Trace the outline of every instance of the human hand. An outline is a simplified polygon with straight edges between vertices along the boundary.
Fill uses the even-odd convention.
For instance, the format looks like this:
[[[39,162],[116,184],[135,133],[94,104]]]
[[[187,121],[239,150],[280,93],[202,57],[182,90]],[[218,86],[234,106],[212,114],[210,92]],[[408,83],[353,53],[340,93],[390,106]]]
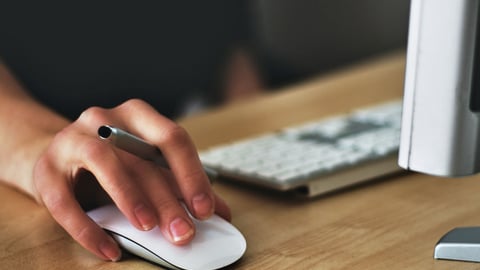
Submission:
[[[84,198],[76,197],[76,187],[85,185],[88,181],[86,176],[92,176],[134,226],[140,230],[150,230],[158,225],[166,239],[174,244],[181,245],[190,242],[194,235],[195,229],[192,221],[180,203],[182,199],[191,214],[198,219],[207,219],[215,212],[226,219],[230,220],[230,209],[212,190],[207,177],[204,172],[192,141],[184,129],[170,120],[162,116],[146,103],[140,100],[132,99],[112,109],[93,107],[83,112],[79,118],[57,134],[37,162],[34,171],[34,181],[39,197],[57,222],[78,242],[85,248],[103,259],[117,261],[121,255],[119,248],[113,239],[86,215],[79,201],[94,199],[93,192]],[[97,128],[102,125],[111,125],[125,129],[160,148],[172,170],[167,170],[119,149],[97,138]]]

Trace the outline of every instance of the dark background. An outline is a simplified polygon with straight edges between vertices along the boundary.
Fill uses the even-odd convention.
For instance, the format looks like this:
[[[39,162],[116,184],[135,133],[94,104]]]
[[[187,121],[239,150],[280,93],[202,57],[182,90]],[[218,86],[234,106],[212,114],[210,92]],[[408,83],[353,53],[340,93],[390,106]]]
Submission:
[[[71,118],[76,118],[81,111],[92,105],[112,107],[129,98],[138,97],[146,100],[168,117],[177,115],[185,100],[193,96],[203,95],[213,104],[220,101],[221,80],[228,57],[234,48],[243,47],[252,55],[268,88],[277,88],[379,54],[406,47],[409,1],[399,0],[288,0],[170,1],[150,0],[52,1],[16,0],[0,2],[0,56],[36,98]]]

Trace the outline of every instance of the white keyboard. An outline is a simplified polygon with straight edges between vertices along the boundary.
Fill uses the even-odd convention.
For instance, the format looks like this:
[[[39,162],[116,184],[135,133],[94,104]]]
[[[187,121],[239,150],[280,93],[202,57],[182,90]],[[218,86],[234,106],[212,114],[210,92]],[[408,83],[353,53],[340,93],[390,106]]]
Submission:
[[[201,152],[200,157],[203,164],[218,171],[219,175],[223,178],[243,181],[279,190],[295,190],[306,196],[313,196],[326,193],[395,172],[400,170],[397,164],[397,160],[400,137],[401,115],[401,101],[394,101],[356,110],[349,114],[326,118],[263,135],[214,147]]]

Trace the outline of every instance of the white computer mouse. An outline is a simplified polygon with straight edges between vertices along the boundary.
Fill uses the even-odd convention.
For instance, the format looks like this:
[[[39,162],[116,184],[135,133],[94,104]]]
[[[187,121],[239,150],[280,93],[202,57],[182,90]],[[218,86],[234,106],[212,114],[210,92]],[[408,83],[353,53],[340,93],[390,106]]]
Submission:
[[[115,240],[125,249],[130,252],[147,260],[172,269],[216,269],[224,267],[233,263],[242,257],[246,249],[246,241],[242,234],[230,223],[215,215],[204,221],[193,220],[196,227],[196,234],[193,240],[189,244],[182,246],[176,246],[166,240],[158,227],[150,231],[141,231],[135,228],[114,205],[108,205],[89,211],[87,214],[98,224],[107,231],[111,233]]]

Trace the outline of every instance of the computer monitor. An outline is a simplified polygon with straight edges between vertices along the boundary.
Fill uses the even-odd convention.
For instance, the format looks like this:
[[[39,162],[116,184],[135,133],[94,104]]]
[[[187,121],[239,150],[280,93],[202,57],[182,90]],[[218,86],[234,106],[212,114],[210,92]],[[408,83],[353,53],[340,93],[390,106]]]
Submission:
[[[480,39],[479,0],[412,0],[411,4],[405,80],[405,86],[399,164],[406,169],[439,176],[455,177],[474,174],[480,171]],[[435,258],[444,259],[472,261],[480,262],[480,227],[458,228],[446,234],[437,244],[435,251]]]

